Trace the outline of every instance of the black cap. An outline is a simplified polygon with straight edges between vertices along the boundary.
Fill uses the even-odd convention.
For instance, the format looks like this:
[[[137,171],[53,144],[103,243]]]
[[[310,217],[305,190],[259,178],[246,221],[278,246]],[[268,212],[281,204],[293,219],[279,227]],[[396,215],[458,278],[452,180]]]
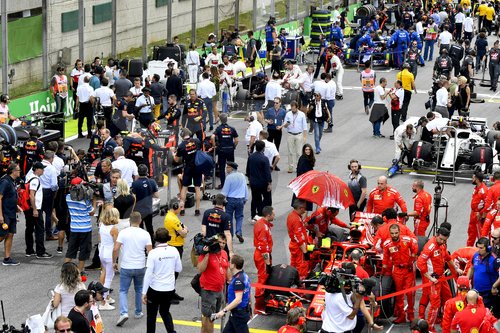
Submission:
[[[144,87],[142,90],[142,92],[151,92],[151,89],[148,87]]]
[[[32,167],[33,170],[39,169],[43,169],[46,168],[46,165],[42,164],[44,163],[39,162],[35,162]]]
[[[238,164],[234,162],[230,161],[229,161],[227,162],[226,163],[226,164],[235,170],[237,170],[238,166]]]
[[[103,286],[100,282],[96,281],[92,281],[89,285],[87,290],[94,291],[97,293],[103,294],[104,293],[109,291],[110,289]]]

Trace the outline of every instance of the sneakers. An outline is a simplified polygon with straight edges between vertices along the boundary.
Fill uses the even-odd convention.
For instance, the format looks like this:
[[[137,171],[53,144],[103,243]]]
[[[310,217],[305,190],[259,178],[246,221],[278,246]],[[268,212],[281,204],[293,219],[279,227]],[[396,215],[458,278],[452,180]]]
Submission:
[[[33,253],[29,252],[31,253],[27,253],[26,252],[25,257],[32,257],[36,255],[33,251]]]
[[[180,212],[180,216],[185,216],[185,211],[183,208]]]
[[[58,254],[62,254],[63,252],[63,247],[57,247],[56,253],[57,252]]]
[[[325,130],[324,128],[324,133],[332,133],[332,127],[328,126]]]
[[[121,315],[118,320],[116,324],[116,326],[120,326],[119,327],[123,326],[123,325],[129,318],[127,314],[123,314],[125,315]]]
[[[116,301],[112,298],[108,296],[108,298],[106,300],[107,303],[113,305],[111,304],[115,304]]]
[[[58,240],[58,237],[53,235],[47,235],[46,237],[46,241],[53,241]]]
[[[236,234],[236,236],[238,239],[240,243],[244,243],[244,237],[243,239],[242,235]]]
[[[134,317],[136,319],[141,319],[144,315],[144,313],[142,312],[139,314],[135,314]]]
[[[195,212],[195,216],[200,216],[201,214],[199,209],[196,209]]]
[[[103,305],[104,304],[99,304],[98,308],[100,312],[101,311],[108,311],[115,310],[115,307],[110,304],[107,302]]]
[[[369,106],[367,106],[369,105],[365,106],[365,112],[368,116],[369,112]]]
[[[53,257],[53,255],[45,252],[46,253],[44,253],[40,255],[36,255],[36,258],[39,259],[49,259]]]
[[[7,266],[16,266],[20,265],[20,263],[14,259],[10,257],[8,258],[4,258],[3,262],[2,260],[2,265]]]

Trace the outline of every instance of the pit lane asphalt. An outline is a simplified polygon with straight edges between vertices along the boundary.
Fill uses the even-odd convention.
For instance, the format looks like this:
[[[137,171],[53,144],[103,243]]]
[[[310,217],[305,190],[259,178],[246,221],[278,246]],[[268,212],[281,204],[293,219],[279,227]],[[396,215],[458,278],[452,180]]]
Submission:
[[[364,112],[362,94],[360,90],[359,74],[353,69],[347,69],[344,78],[344,99],[336,102],[334,110],[334,125],[333,133],[324,134],[322,141],[322,153],[317,156],[316,170],[326,170],[346,180],[348,175],[347,162],[354,157],[363,165],[362,172],[367,178],[369,191],[376,186],[376,177],[384,174],[394,155],[394,142],[389,140],[392,126],[389,120],[382,128],[385,139],[372,139],[372,126]],[[54,258],[43,260],[25,258],[24,231],[25,227],[24,218],[21,213],[17,234],[14,239],[12,256],[22,263],[16,267],[0,266],[0,299],[4,301],[7,323],[18,327],[29,315],[43,313],[49,299],[47,294],[59,281],[59,274],[63,256],[56,253],[57,242],[46,242],[47,252],[54,254]],[[178,332],[199,332],[199,324],[195,321],[200,319],[199,299],[189,284],[196,271],[190,263],[189,252],[192,244],[191,239],[200,229],[201,217],[194,217],[194,209],[188,209],[182,220],[191,230],[186,242],[183,263],[184,269],[177,282],[177,292],[186,298],[180,305],[172,305],[171,310]],[[273,232],[274,243],[273,264],[289,263],[288,238],[286,228],[286,217],[290,210],[291,192],[286,186],[295,176],[286,172],[287,152],[285,133],[281,149],[280,172],[273,172],[273,204],[276,214]],[[469,203],[473,188],[469,181],[461,181],[456,186],[448,185],[444,187],[443,194],[449,201],[448,221],[453,225],[452,233],[447,245],[451,252],[465,245],[469,215]],[[101,311],[106,332],[145,332],[146,319],[134,320],[133,315],[133,288],[129,293],[129,321],[121,328],[116,327],[115,323],[119,316],[118,305],[119,275],[112,280],[113,296],[117,301],[115,311]],[[433,63],[428,62],[424,68],[419,67],[416,83],[419,93],[412,96],[408,116],[423,116],[426,112],[424,104],[428,97],[424,92],[430,87]],[[253,260],[252,226],[249,222],[249,202],[245,208],[245,220],[243,228],[244,244],[235,243],[235,252],[245,257],[245,269],[250,275],[252,281],[256,281],[256,271]],[[476,86],[476,92],[488,101],[483,104],[471,104],[471,116],[487,117],[489,125],[500,119],[500,109],[494,94],[486,88]],[[420,178],[424,180],[426,190],[433,194],[434,188],[431,177],[398,174],[388,182],[401,192],[409,207],[413,205],[411,187],[412,180]],[[285,317],[274,315],[269,317],[258,316],[249,324],[256,332],[275,332],[285,321]],[[235,152],[240,171],[245,171],[246,155],[244,140],[246,125],[242,119],[229,119],[229,124],[236,127],[240,137],[240,144]],[[387,77],[390,87],[394,83],[397,71],[377,70],[377,79]],[[409,330],[405,325],[391,326],[390,322],[384,322],[384,331],[401,332]],[[70,143],[76,148],[88,149],[88,139],[79,139]],[[162,226],[163,217],[158,216],[153,219],[155,228]],[[97,280],[99,272],[89,271],[88,281]],[[202,210],[211,207],[210,201],[202,201]],[[341,211],[340,218],[348,222],[347,211]],[[157,332],[165,332],[164,324],[158,323]],[[161,195],[162,203],[166,203],[166,190]],[[307,142],[314,144],[313,135],[308,135]],[[444,220],[444,211],[439,211],[440,222]],[[178,192],[173,181],[173,195]],[[489,41],[491,46],[494,38],[490,37]],[[98,234],[94,231],[94,242]],[[411,219],[408,225],[413,228]],[[213,194],[216,190],[208,190]]]

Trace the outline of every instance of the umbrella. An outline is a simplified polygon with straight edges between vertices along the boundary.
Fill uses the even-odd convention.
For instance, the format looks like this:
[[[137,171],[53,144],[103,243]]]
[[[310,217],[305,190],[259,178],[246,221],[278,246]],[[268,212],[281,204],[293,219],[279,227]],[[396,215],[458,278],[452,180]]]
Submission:
[[[333,174],[326,172],[311,170],[292,180],[288,186],[298,198],[309,201],[321,206],[347,209],[347,208],[355,203],[353,196],[347,184],[338,177]]]

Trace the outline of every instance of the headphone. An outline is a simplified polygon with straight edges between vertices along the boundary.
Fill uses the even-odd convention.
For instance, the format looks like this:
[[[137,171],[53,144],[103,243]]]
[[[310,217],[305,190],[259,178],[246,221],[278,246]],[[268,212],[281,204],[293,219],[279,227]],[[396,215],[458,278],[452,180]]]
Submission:
[[[479,245],[484,245],[488,253],[491,253],[492,249],[489,239],[485,237],[481,237],[476,243],[476,248],[478,244]]]
[[[361,170],[362,168],[362,167],[358,160],[354,159],[351,159],[348,165],[347,166],[348,170],[351,170],[351,164],[353,163],[357,163],[358,165],[358,170]]]
[[[224,207],[227,205],[227,201],[225,196],[223,194],[219,193],[212,198],[212,202],[214,206],[216,205],[220,205],[221,203],[220,201],[222,201],[222,204]]]
[[[179,200],[175,199],[173,199],[172,201],[171,199],[170,205],[170,209],[175,210],[179,209],[180,205],[180,204]]]
[[[292,326],[296,325],[300,326],[304,326],[306,323],[306,318],[304,313],[304,309],[300,307],[294,307],[289,310],[287,314],[287,324]]]
[[[6,103],[8,99],[8,95],[6,94],[1,94],[0,97],[0,102],[5,103]]]

